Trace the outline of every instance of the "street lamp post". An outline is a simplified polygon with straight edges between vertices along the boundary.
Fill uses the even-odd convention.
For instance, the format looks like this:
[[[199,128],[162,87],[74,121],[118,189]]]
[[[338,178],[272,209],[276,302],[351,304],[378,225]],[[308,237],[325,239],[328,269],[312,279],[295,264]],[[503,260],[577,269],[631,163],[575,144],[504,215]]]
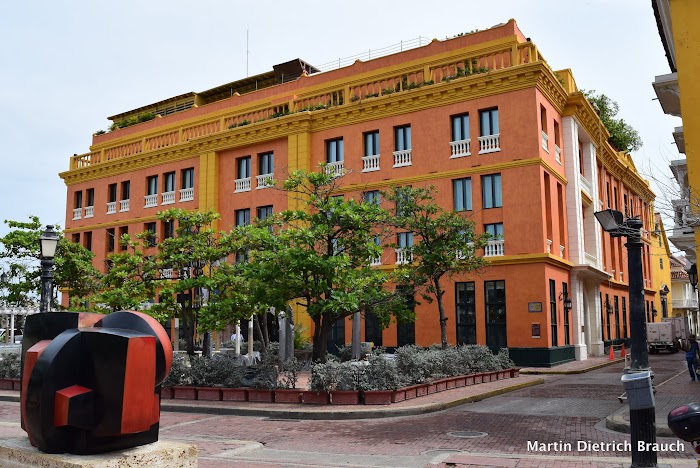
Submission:
[[[50,303],[52,295],[53,275],[54,257],[59,238],[58,234],[52,225],[47,225],[45,230],[40,237],[40,261],[42,270],[41,273],[41,293],[40,312],[48,312],[50,309]]]
[[[642,261],[641,255],[642,247],[641,235],[640,231],[643,225],[639,218],[629,218],[623,221],[623,216],[621,212],[609,209],[594,214],[604,230],[614,237],[627,237],[628,265],[630,320],[631,361],[628,374],[650,372],[648,361],[648,353],[644,307],[644,295]],[[632,467],[657,467],[657,453],[652,450],[639,450],[639,442],[655,444],[656,440],[655,412],[653,395],[649,404],[638,405],[633,399],[637,397],[628,391],[628,402],[630,406],[630,424],[632,444]]]

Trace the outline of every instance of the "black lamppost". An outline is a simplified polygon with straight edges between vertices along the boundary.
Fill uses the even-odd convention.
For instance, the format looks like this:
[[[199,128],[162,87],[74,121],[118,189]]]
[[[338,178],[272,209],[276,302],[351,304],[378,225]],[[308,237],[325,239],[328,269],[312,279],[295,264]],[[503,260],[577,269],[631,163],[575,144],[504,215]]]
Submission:
[[[687,272],[690,284],[694,287],[694,291],[697,290],[698,280],[698,275],[697,268],[696,264],[693,264]]]
[[[604,230],[614,237],[627,237],[628,264],[631,348],[631,363],[627,374],[642,373],[650,373],[648,362],[648,353],[644,304],[644,293],[641,251],[643,245],[640,231],[643,225],[642,221],[638,218],[628,218],[624,221],[622,212],[609,209],[593,213]],[[628,391],[628,402],[630,406],[630,422],[632,445],[632,467],[657,467],[657,453],[652,450],[639,450],[639,441],[652,444],[656,442],[654,397],[650,394],[650,401],[639,402],[635,400],[641,393]],[[627,376],[623,376],[623,382],[625,382]],[[651,385],[649,381],[649,392],[651,392]]]
[[[40,261],[42,270],[41,273],[41,293],[40,312],[48,312],[50,309],[50,303],[52,295],[53,277],[53,273],[52,269],[54,265],[54,257],[59,238],[58,234],[52,225],[47,225],[45,230],[40,237]]]

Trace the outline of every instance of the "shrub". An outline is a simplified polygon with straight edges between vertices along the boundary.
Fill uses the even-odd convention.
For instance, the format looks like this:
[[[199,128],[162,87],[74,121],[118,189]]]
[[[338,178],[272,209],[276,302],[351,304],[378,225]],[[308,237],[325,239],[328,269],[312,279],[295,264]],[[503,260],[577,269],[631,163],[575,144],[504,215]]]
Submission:
[[[280,364],[280,371],[277,384],[277,388],[286,388],[291,389],[296,388],[298,380],[298,375],[304,365],[294,357],[293,357]]]
[[[168,387],[188,385],[192,385],[192,379],[190,369],[187,365],[185,356],[180,354],[173,355],[173,359],[170,372],[166,377],[162,385],[164,387]]]
[[[21,363],[20,354],[16,352],[11,352],[7,353],[0,353],[0,378],[9,379],[16,379],[20,378],[20,371]]]
[[[365,367],[363,363],[353,362],[346,362],[328,361],[325,363],[317,363],[312,367],[310,383],[310,389],[315,391],[354,390],[358,390],[363,386],[360,382],[362,381]]]
[[[373,354],[368,357],[368,363],[359,382],[362,390],[394,390],[403,386],[407,383],[405,378],[400,374],[397,366],[394,360],[389,359],[385,356]]]

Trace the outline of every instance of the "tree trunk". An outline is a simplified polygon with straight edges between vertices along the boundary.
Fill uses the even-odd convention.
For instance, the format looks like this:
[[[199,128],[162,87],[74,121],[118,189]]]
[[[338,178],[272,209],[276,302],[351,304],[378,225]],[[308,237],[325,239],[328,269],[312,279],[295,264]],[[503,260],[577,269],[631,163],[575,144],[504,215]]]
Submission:
[[[313,362],[326,362],[327,347],[328,341],[328,337],[332,323],[324,314],[320,316],[314,317],[314,326],[313,347],[312,358]]]
[[[253,317],[254,324],[256,329],[258,338],[261,343],[261,352],[263,352],[267,349],[266,346],[265,341],[261,327],[259,317],[256,313]]]
[[[202,356],[204,357],[211,358],[211,334],[210,332],[206,332],[203,337]]]
[[[447,319],[445,315],[443,300],[443,295],[444,293],[441,288],[440,283],[438,278],[433,278],[433,285],[435,289],[435,293],[438,305],[440,321],[441,343],[442,349],[446,349],[448,347],[447,330]]]
[[[263,348],[266,349],[269,347],[270,341],[269,337],[268,320],[268,316],[269,312],[265,312],[262,316],[262,324],[261,328],[263,337]]]
[[[189,356],[194,356],[195,353],[194,348],[193,333],[193,329],[192,324],[190,319],[191,313],[191,309],[188,305],[182,309],[182,324],[183,332],[185,339],[185,345],[186,351]]]

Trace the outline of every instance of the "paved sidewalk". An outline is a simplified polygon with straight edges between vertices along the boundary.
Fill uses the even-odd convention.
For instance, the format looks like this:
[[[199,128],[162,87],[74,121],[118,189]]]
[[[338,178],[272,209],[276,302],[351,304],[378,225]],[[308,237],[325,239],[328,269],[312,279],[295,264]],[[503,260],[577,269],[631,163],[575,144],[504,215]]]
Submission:
[[[598,356],[596,357],[590,357],[583,361],[573,361],[550,368],[526,367],[520,370],[520,374],[552,375],[566,374],[580,374],[594,370],[621,362],[624,362],[624,357],[617,357],[612,361],[606,356]]]

